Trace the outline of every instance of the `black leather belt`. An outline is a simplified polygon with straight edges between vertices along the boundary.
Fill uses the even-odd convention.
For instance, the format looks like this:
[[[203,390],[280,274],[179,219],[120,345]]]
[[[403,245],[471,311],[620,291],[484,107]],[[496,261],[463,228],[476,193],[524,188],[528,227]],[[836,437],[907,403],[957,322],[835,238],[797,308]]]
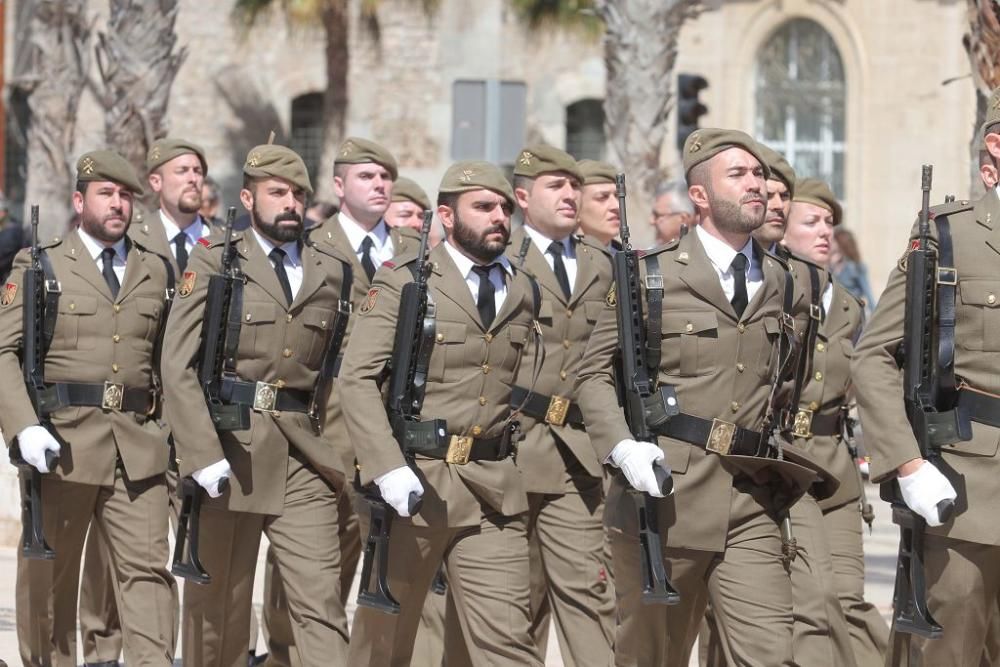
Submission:
[[[664,423],[657,425],[653,430],[656,434],[679,440],[722,455],[768,456],[772,447],[762,433],[737,426],[732,423],[717,419],[707,419],[681,412],[671,417]]]
[[[568,423],[583,426],[583,416],[578,404],[573,403],[567,398],[559,396],[549,396],[530,391],[516,385],[512,390],[510,403],[512,407],[530,416],[550,424],[559,426]]]
[[[406,453],[413,453],[436,459],[441,459],[448,463],[462,465],[470,461],[478,461],[482,460],[497,461],[507,458],[511,453],[510,438],[504,435],[488,438],[475,438],[471,436],[462,436],[452,435],[448,437],[446,446],[440,447],[422,448],[418,446],[409,447]]]
[[[111,411],[121,411],[147,414],[152,413],[156,405],[155,394],[148,388],[129,387],[111,382],[102,383],[58,383],[48,384],[37,396],[39,412],[43,415],[53,413],[61,408],[75,406],[98,407]]]
[[[842,416],[841,411],[831,415],[817,415],[809,409],[800,409],[794,415],[793,423],[790,429],[792,436],[806,438],[817,436],[832,436],[841,434],[842,426]]]
[[[973,421],[1000,428],[1000,398],[989,394],[967,388],[959,389],[958,404],[959,412],[967,415]]]
[[[225,402],[233,404],[246,405],[259,412],[276,412],[285,411],[305,413],[309,413],[312,399],[312,393],[308,391],[281,387],[276,384],[261,382],[234,381],[226,385],[229,395],[225,398]]]

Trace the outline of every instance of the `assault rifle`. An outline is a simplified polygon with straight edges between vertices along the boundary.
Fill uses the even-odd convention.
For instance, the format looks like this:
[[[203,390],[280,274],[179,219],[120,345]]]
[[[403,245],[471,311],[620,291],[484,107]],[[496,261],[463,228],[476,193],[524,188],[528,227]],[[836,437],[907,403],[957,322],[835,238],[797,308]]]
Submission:
[[[654,396],[657,369],[648,368],[646,362],[647,348],[642,291],[639,278],[638,253],[631,246],[626,211],[625,174],[617,174],[616,179],[616,195],[619,202],[622,249],[613,257],[618,334],[621,347],[621,372],[620,377],[625,417],[634,438],[639,441],[655,442],[654,435],[647,422],[645,403]],[[659,531],[657,499],[629,488],[628,492],[635,506],[639,533],[641,567],[642,601],[647,604],[677,604],[681,597],[666,574],[663,559],[661,537]],[[669,475],[662,484],[661,493],[668,495],[674,486]],[[662,276],[658,276],[660,283],[658,288],[662,290]]]
[[[46,331],[46,324],[54,328],[54,311],[46,321],[46,301],[49,293],[58,294],[61,288],[56,280],[46,281],[38,239],[39,205],[31,205],[31,266],[25,270],[23,283],[24,295],[22,305],[22,372],[27,391],[41,425],[51,431],[47,414],[42,399],[44,388],[44,359],[54,331]],[[55,552],[46,542],[43,527],[43,509],[41,483],[41,473],[21,457],[16,441],[10,449],[11,462],[18,467],[22,485],[22,556],[29,559],[50,560],[55,559]],[[46,466],[52,471],[58,459],[58,454],[48,449],[45,453]]]
[[[937,250],[930,245],[929,204],[933,168],[925,164],[922,169],[922,206],[918,222],[918,237],[906,258],[906,296],[903,346],[904,400],[907,415],[922,457],[934,465],[940,463],[940,446],[945,443],[936,434],[954,431],[954,413],[939,411],[941,389],[938,375],[936,310],[937,304],[936,296],[939,281],[955,280],[954,268],[939,267]],[[891,502],[893,521],[900,526],[900,540],[893,600],[894,612],[893,626],[897,631],[934,639],[942,636],[943,630],[927,609],[926,584],[923,557],[924,534],[926,526],[924,519],[907,507],[903,501],[897,479],[882,485],[882,496]],[[944,499],[936,506],[941,520],[947,521],[954,510],[954,501]]]
[[[428,240],[433,214],[427,210],[423,218],[419,251],[416,263],[415,280],[404,285],[401,294],[391,361],[386,410],[394,436],[405,454],[407,450],[407,441],[419,431],[426,431],[433,437],[439,428],[444,433],[444,426],[438,419],[420,423],[420,411],[426,389],[428,361],[433,348],[425,342],[434,338],[434,313],[428,299],[428,275],[430,266],[427,262]],[[394,511],[372,486],[361,490],[370,508],[370,526],[365,545],[357,604],[391,614],[399,614],[400,606],[389,590],[388,581],[389,538]],[[420,511],[422,500],[416,493],[410,493],[408,511],[411,517]],[[372,588],[373,569],[376,582]]]
[[[244,405],[223,404],[221,394],[226,369],[234,366],[242,312],[242,275],[235,261],[236,249],[232,242],[232,230],[237,210],[231,206],[227,212],[221,273],[210,275],[202,328],[198,372],[211,417],[217,431],[244,430],[250,427],[249,408]],[[171,573],[199,584],[210,584],[211,577],[200,562],[200,550],[199,519],[204,492],[192,477],[180,480],[178,492],[182,502],[179,514]],[[228,486],[228,479],[222,479],[218,490],[223,493]]]

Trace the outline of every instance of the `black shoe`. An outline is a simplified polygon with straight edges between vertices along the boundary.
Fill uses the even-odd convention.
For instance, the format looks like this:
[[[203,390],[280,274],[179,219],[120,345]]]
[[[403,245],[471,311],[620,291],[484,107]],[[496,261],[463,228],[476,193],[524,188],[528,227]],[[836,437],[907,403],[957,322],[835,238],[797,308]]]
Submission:
[[[259,656],[252,652],[248,653],[248,661],[247,663],[248,667],[258,667],[266,662],[269,654],[265,653],[265,654]]]
[[[84,667],[120,667],[120,663],[116,660],[109,661],[95,662],[90,662],[84,663]]]

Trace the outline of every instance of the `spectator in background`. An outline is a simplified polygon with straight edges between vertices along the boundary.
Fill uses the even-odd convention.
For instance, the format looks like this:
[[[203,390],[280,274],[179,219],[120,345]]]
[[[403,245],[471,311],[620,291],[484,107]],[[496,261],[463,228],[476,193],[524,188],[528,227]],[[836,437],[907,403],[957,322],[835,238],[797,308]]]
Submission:
[[[841,257],[840,261],[834,268],[834,276],[843,283],[847,290],[864,301],[866,315],[870,315],[874,308],[875,302],[871,289],[866,265],[861,261],[859,250],[854,235],[847,229],[837,228],[834,232],[834,239]]]
[[[320,224],[337,213],[339,210],[339,198],[336,204],[325,200],[318,200],[312,203],[306,211],[306,220],[305,225],[307,229]]]
[[[654,227],[655,245],[658,246],[682,236],[694,222],[694,207],[688,195],[688,188],[684,181],[677,180],[664,183],[657,187],[654,193],[654,201],[650,224]]]
[[[0,280],[5,280],[11,270],[14,258],[18,251],[30,243],[29,231],[9,215],[8,202],[2,191],[0,191]]]
[[[202,188],[202,204],[199,210],[202,219],[208,223],[210,227],[223,227],[225,221],[218,216],[218,214],[221,204],[220,190],[217,182],[209,176],[205,176]]]

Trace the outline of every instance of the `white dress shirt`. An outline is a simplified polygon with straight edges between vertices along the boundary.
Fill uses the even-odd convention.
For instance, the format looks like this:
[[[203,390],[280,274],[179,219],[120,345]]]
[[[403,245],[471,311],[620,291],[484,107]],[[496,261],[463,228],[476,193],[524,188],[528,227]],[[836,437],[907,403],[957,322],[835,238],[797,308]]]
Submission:
[[[701,225],[695,225],[695,232],[719,277],[721,285],[727,299],[731,302],[734,294],[735,286],[734,274],[731,265],[733,260],[738,253],[726,243],[713,236],[703,229]],[[745,255],[749,260],[746,283],[748,303],[752,301],[763,282],[763,275],[760,263],[754,256],[752,237],[739,252]]]
[[[833,280],[828,285],[822,297],[822,303],[825,314],[829,314],[832,302],[834,287]]]
[[[373,244],[371,258],[376,270],[386,261],[392,258],[395,254],[393,244],[388,227],[383,219],[379,221],[371,231],[367,231],[358,223],[343,212],[339,212],[337,217],[359,262],[362,258],[362,245],[366,237],[372,238]]]
[[[556,242],[563,244],[563,262],[565,266],[571,295],[575,286],[577,271],[577,260],[572,235]],[[554,257],[548,250],[553,240],[525,223],[524,229],[543,255],[550,269],[554,270]]]
[[[182,230],[170,219],[161,208],[159,212],[161,221],[164,227],[170,251],[176,260],[176,246],[173,241],[177,234],[182,231],[186,234],[185,245],[189,255],[198,240],[208,235],[209,229],[202,219],[200,215],[186,228]]]
[[[443,245],[460,273],[464,278],[473,298],[473,302],[478,304],[479,282],[479,275],[472,270],[476,263],[453,246],[446,240]],[[513,275],[511,264],[505,255],[502,254],[496,258],[495,263],[502,268],[493,267],[489,274],[489,278],[495,289],[495,312],[499,314],[508,292],[507,284],[505,279],[504,272],[509,276]]]
[[[79,235],[89,253],[96,265],[99,273],[103,274],[103,262],[101,258],[102,253],[106,246],[99,242],[84,231],[81,225],[78,229]],[[126,264],[127,250],[125,236],[112,246],[115,251],[115,256],[112,262],[113,269],[119,282],[119,285],[123,285],[126,268]]]
[[[279,246],[286,253],[283,262],[288,278],[293,300],[297,295],[303,281],[303,266],[301,260],[298,242],[292,241]],[[250,228],[266,257],[276,247],[271,241],[259,234],[256,228]]]

